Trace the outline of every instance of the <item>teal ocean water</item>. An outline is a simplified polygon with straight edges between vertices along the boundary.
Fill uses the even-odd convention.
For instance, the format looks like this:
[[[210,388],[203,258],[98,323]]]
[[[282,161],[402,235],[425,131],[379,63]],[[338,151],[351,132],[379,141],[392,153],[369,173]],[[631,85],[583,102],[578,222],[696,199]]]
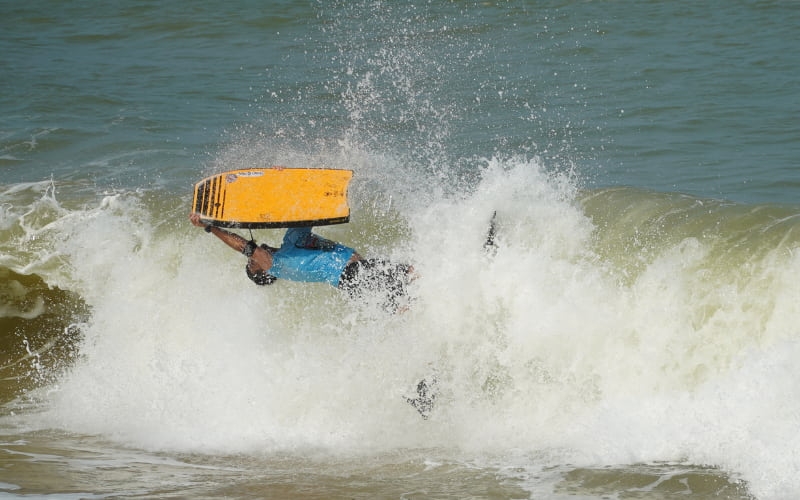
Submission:
[[[792,499],[800,495],[798,356],[800,352],[800,86],[800,5],[792,1],[404,1],[56,2],[4,2],[0,12],[0,496],[27,498],[491,498]],[[420,273],[409,312],[389,317],[323,286],[282,283],[258,290],[243,276],[243,260],[188,223],[192,183],[216,171],[271,165],[352,168],[351,223],[319,230],[366,253],[412,263]],[[430,419],[423,421],[405,401],[419,379],[434,374],[442,391]],[[497,213],[497,248],[487,255],[482,245],[493,213]],[[255,237],[274,244],[281,231],[262,230]]]

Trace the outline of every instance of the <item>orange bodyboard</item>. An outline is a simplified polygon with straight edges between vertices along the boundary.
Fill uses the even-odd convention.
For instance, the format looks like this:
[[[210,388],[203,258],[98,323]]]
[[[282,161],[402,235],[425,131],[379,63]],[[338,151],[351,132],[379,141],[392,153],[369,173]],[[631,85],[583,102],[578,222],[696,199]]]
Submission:
[[[203,222],[219,227],[262,228],[272,228],[329,225],[349,222],[350,211],[347,199],[347,190],[353,171],[336,169],[290,168],[273,167],[234,170],[207,177],[194,185],[193,210],[200,215]]]

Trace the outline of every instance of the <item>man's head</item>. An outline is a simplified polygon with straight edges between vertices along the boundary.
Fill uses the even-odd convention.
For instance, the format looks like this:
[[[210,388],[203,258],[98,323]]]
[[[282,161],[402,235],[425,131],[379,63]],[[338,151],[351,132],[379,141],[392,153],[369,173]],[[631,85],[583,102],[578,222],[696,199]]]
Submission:
[[[272,266],[272,253],[276,250],[265,244],[257,247],[256,242],[252,240],[247,243],[243,253],[249,258],[245,269],[248,278],[258,285],[268,285],[273,283],[277,278],[267,272]]]
[[[247,276],[253,282],[258,285],[268,285],[272,284],[276,281],[276,277],[262,270],[255,271],[251,270],[249,261],[245,268]]]

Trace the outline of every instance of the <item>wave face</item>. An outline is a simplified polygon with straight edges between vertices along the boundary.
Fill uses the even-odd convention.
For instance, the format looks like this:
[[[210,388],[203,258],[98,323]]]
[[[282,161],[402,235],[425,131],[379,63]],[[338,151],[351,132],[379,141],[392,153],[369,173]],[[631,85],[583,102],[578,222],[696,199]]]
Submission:
[[[63,208],[46,184],[25,187],[30,206],[5,232],[5,245],[19,249],[23,239],[39,247],[25,252],[27,276],[10,261],[4,276],[4,289],[21,297],[17,309],[6,308],[4,321],[15,321],[17,334],[5,343],[18,352],[4,368],[19,376],[55,382],[56,390],[23,392],[42,408],[27,425],[64,428],[77,433],[106,436],[140,448],[201,453],[279,453],[311,448],[346,454],[387,453],[403,448],[459,449],[491,455],[512,449],[545,452],[549,459],[578,465],[683,461],[754,473],[777,465],[767,455],[790,452],[792,441],[774,442],[779,429],[794,425],[800,399],[787,397],[797,375],[797,281],[800,214],[794,209],[770,206],[747,206],[626,188],[582,190],[570,175],[545,171],[537,160],[487,159],[476,185],[447,195],[434,185],[406,186],[404,178],[370,174],[380,162],[358,153],[362,168],[353,189],[373,194],[354,204],[352,224],[319,228],[325,236],[352,244],[365,254],[413,263],[421,276],[413,285],[414,304],[404,315],[388,316],[370,302],[352,303],[329,286],[285,283],[259,289],[244,278],[242,258],[184,222],[184,207],[156,194],[118,193],[103,197],[93,208]],[[425,377],[436,377],[441,392],[431,419],[424,422],[404,400]],[[281,231],[257,231],[257,239],[276,243]],[[487,250],[484,244],[495,213],[495,245]]]

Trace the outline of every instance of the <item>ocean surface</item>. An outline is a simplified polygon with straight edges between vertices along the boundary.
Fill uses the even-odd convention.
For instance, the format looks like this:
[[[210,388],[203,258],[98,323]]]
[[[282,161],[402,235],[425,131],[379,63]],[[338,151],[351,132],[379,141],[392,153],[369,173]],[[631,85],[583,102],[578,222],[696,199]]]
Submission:
[[[377,0],[108,2],[38,0],[0,4],[0,498],[551,499],[797,499],[800,495],[800,49],[800,3],[792,0],[668,1],[381,1]],[[350,224],[318,228],[321,235],[355,246],[362,254],[411,263],[419,273],[408,312],[390,316],[366,302],[352,302],[327,285],[283,283],[260,289],[245,279],[243,258],[188,223],[193,182],[221,170],[272,165],[353,169]],[[426,421],[406,401],[420,379],[436,377],[439,391],[434,410]],[[276,244],[281,230],[257,230],[257,240]],[[495,248],[483,248],[493,213],[496,217]]]

